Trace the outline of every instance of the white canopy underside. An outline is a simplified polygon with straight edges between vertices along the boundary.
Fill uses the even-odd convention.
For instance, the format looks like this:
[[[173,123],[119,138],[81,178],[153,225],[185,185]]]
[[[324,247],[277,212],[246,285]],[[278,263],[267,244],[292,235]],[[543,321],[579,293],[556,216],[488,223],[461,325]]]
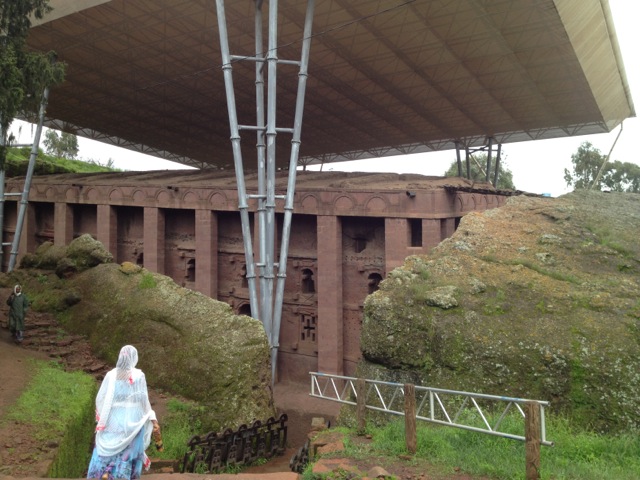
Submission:
[[[316,3],[300,155],[302,165],[454,148],[456,139],[469,146],[481,144],[488,135],[503,143],[610,131],[634,112],[607,0],[324,0]],[[41,51],[54,50],[67,66],[66,82],[51,91],[46,125],[193,166],[231,168],[233,164],[216,14],[213,2],[202,0],[52,0],[53,12],[30,30],[29,45]],[[299,60],[306,3],[301,0],[279,0],[279,60]],[[254,1],[226,1],[230,48],[233,55],[254,56]],[[255,125],[255,62],[239,61],[232,64],[239,124]],[[280,63],[278,70],[277,127],[291,128],[295,106],[298,68]],[[255,165],[255,133],[243,133],[243,155],[248,169]],[[289,159],[290,135],[278,134],[278,163],[285,166]],[[265,33],[268,4],[264,2]]]

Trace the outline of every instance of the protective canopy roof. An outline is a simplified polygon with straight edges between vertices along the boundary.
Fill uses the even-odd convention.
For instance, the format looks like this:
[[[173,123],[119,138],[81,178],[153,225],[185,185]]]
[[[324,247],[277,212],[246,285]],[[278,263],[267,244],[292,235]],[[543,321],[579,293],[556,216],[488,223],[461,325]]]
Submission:
[[[316,2],[299,163],[320,163],[453,148],[456,139],[469,146],[481,144],[488,135],[503,143],[533,139],[607,132],[634,113],[607,0],[322,0]],[[54,50],[67,66],[66,82],[51,91],[46,125],[197,167],[232,167],[233,163],[215,4],[206,0],[52,0],[53,13],[33,26],[28,43],[36,50]],[[279,60],[300,60],[306,2],[302,0],[279,0]],[[233,55],[255,56],[253,0],[226,1],[230,49]],[[232,63],[239,124],[255,125],[255,63],[248,61]],[[277,127],[292,128],[299,68],[281,63],[278,67]],[[242,140],[245,168],[255,168],[255,133],[244,132]],[[278,163],[285,166],[289,160],[290,134],[280,133],[278,137]],[[263,5],[266,44],[268,2]]]

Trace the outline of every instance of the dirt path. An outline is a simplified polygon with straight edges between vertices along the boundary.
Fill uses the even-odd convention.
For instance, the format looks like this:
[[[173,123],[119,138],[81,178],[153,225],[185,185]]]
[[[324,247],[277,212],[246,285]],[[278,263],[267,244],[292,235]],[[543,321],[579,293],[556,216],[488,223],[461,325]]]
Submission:
[[[13,404],[19,397],[29,379],[31,374],[28,361],[32,358],[49,359],[48,355],[38,352],[34,352],[28,351],[24,348],[15,344],[12,340],[9,331],[3,327],[0,331],[0,412],[5,412],[8,406]]]

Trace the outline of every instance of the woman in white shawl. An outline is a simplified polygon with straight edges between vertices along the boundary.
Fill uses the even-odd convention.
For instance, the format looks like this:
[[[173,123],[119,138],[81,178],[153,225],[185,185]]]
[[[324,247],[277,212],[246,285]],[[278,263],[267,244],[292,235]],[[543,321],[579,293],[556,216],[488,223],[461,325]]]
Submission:
[[[154,412],[149,401],[145,376],[143,372],[135,367],[138,360],[137,350],[132,346],[128,345],[121,348],[116,367],[106,374],[96,398],[96,427],[95,446],[89,467],[87,478],[99,478],[103,480],[124,479],[139,479],[143,468],[148,469],[150,462],[145,452],[150,443],[152,432],[159,432],[159,426]]]

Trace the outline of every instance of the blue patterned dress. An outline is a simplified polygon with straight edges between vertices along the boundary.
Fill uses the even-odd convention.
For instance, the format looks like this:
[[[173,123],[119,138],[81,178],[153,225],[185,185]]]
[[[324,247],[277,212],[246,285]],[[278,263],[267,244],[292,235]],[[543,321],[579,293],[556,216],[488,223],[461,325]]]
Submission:
[[[139,479],[143,469],[149,469],[150,461],[144,451],[149,445],[156,416],[150,405],[144,373],[133,366],[137,363],[137,352],[133,346],[124,346],[121,352],[117,367],[106,374],[96,398],[96,438],[95,445],[86,478],[107,480],[122,479]]]

